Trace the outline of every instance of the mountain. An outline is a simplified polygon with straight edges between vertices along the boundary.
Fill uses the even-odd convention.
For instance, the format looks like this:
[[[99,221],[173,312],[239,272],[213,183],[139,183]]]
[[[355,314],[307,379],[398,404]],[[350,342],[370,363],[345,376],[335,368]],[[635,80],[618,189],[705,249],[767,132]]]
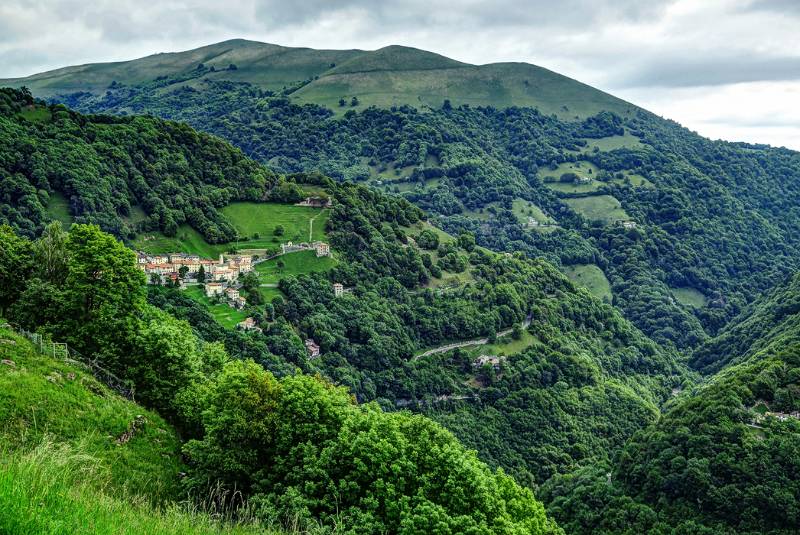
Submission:
[[[571,533],[659,532],[724,533],[795,533],[800,519],[800,466],[797,453],[800,449],[800,312],[797,305],[800,294],[800,275],[796,275],[756,301],[719,336],[709,341],[701,350],[702,362],[708,364],[717,355],[714,367],[722,370],[667,404],[660,420],[633,436],[613,465],[586,469],[566,476],[552,479],[542,492],[550,505],[549,511]]]
[[[68,67],[18,79],[0,79],[0,86],[27,87],[37,96],[49,98],[79,92],[87,92],[97,96],[118,86],[136,86],[153,80],[179,77],[179,81],[167,85],[171,89],[186,87],[202,91],[205,83],[226,81],[252,84],[259,89],[277,92],[290,88],[296,101],[337,107],[339,100],[357,98],[362,104],[386,107],[403,105],[439,107],[446,98],[455,104],[502,107],[513,106],[537,107],[544,113],[567,117],[586,116],[608,109],[624,116],[637,109],[624,101],[568,78],[537,66],[521,63],[502,63],[477,66],[459,62],[436,54],[408,47],[390,46],[374,51],[295,48],[235,39],[184,52],[158,54],[130,61]]]
[[[692,376],[674,351],[660,347],[625,320],[615,308],[574,285],[546,260],[493,252],[478,245],[469,231],[452,237],[431,224],[422,210],[404,198],[358,184],[338,182],[315,172],[277,175],[219,139],[161,118],[83,115],[58,104],[45,104],[22,90],[0,90],[0,128],[3,182],[0,236],[0,309],[8,320],[93,356],[135,388],[137,400],[179,428],[191,475],[181,484],[206,497],[208,480],[257,496],[261,515],[282,527],[300,502],[303,525],[336,523],[346,504],[348,522],[361,526],[395,526],[402,521],[393,507],[370,508],[371,499],[407,503],[372,479],[350,479],[363,464],[390,457],[401,461],[390,473],[407,477],[394,488],[415,489],[427,481],[454,481],[447,491],[432,487],[402,510],[407,522],[424,522],[431,507],[455,526],[506,522],[545,533],[556,530],[528,489],[579,467],[609,461],[633,434],[653,422],[674,388],[691,384]],[[328,241],[333,258],[293,253],[258,264],[255,277],[240,278],[247,305],[241,312],[206,298],[200,288],[146,287],[132,252],[91,222],[135,247],[156,253],[208,251],[216,254],[251,246],[268,258],[287,237]],[[255,318],[260,330],[233,330],[227,319],[238,313]],[[296,205],[309,195],[331,201],[329,209]],[[480,500],[454,500],[471,484],[481,485]],[[411,466],[445,466],[448,476],[409,471]],[[327,484],[332,479],[350,489],[347,504]],[[317,343],[322,355],[310,358],[303,339]],[[76,224],[67,232],[49,223],[54,219]],[[348,288],[338,296],[332,288],[336,282]],[[421,457],[438,452],[453,452],[437,459]],[[241,423],[224,415],[246,415]],[[308,414],[320,418],[299,425]],[[506,506],[519,498],[519,510]],[[275,464],[287,467],[279,476]]]
[[[534,109],[523,99],[482,103],[493,106],[479,107],[436,99],[422,107],[416,81],[451,80],[450,74],[509,68],[518,73],[535,67],[525,65],[468,67],[433,54],[395,47],[342,60],[326,74],[277,92],[241,81],[224,81],[225,74],[196,69],[133,85],[120,84],[98,95],[81,91],[52,98],[84,112],[124,115],[145,113],[186,122],[199,129],[225,138],[251,157],[282,173],[320,172],[339,180],[359,181],[418,203],[449,233],[473,232],[479,244],[497,251],[522,252],[531,257],[545,257],[597,295],[618,307],[636,326],[657,341],[689,352],[717,333],[755,297],[800,266],[800,228],[797,207],[800,202],[800,159],[795,151],[762,146],[711,141],[638,108],[621,110],[618,100],[554,74],[554,86],[537,82],[536,88],[553,87],[547,104]],[[374,107],[344,91],[306,98],[335,77],[351,77],[359,88],[394,80],[385,95],[400,96],[407,106],[389,107],[389,99]],[[586,116],[562,110],[556,117],[548,113],[565,105],[571,94],[592,105]],[[464,93],[477,95],[477,84]]]

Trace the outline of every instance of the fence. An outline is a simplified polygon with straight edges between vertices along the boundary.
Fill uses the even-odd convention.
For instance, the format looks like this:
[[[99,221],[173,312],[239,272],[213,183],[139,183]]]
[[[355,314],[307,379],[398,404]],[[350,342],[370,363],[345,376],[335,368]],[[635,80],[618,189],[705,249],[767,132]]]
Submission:
[[[100,365],[96,359],[87,358],[65,343],[54,342],[44,337],[39,333],[35,333],[22,329],[9,326],[32,343],[41,354],[81,367],[87,370],[99,381],[120,395],[130,400],[134,400],[134,390],[131,385]]]

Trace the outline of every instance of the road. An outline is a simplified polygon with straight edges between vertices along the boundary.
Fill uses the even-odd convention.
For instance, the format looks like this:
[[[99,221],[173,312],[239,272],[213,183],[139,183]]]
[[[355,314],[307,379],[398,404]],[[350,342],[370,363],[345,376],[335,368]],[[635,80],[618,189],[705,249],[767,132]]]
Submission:
[[[435,354],[447,352],[458,348],[481,345],[485,345],[489,342],[488,338],[480,338],[447,344],[431,349],[413,357],[412,360],[417,360],[417,359]],[[509,328],[497,333],[497,338],[505,336],[509,334],[513,331],[513,328]],[[522,328],[523,330],[527,329],[531,322],[532,317],[529,315],[522,324]]]

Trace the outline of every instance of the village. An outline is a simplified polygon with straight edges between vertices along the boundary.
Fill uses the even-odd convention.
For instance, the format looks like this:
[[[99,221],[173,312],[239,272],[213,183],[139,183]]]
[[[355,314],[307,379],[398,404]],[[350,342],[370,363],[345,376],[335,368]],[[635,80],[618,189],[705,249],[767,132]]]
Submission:
[[[244,309],[247,305],[247,300],[240,292],[241,286],[240,277],[253,271],[257,264],[284,255],[302,251],[313,250],[317,258],[331,256],[330,245],[321,241],[294,244],[290,241],[281,245],[279,253],[268,255],[234,254],[226,255],[220,254],[218,259],[202,258],[198,255],[179,252],[173,253],[154,254],[137,252],[137,265],[148,277],[148,284],[160,285],[168,283],[177,288],[184,289],[189,285],[202,285],[206,297],[220,301],[235,309]],[[312,338],[304,341],[309,358],[317,358],[320,354],[320,347]],[[238,329],[261,331],[253,317],[247,317],[236,325]],[[341,283],[332,283],[333,297],[339,297],[347,291]]]

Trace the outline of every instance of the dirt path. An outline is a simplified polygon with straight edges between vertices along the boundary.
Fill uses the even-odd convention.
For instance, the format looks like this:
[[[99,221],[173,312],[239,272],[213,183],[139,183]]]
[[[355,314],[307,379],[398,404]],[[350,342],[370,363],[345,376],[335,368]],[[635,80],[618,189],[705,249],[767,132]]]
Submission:
[[[308,243],[312,243],[313,229],[313,224],[315,219],[324,212],[325,208],[321,209],[319,213],[309,220],[309,236]]]

